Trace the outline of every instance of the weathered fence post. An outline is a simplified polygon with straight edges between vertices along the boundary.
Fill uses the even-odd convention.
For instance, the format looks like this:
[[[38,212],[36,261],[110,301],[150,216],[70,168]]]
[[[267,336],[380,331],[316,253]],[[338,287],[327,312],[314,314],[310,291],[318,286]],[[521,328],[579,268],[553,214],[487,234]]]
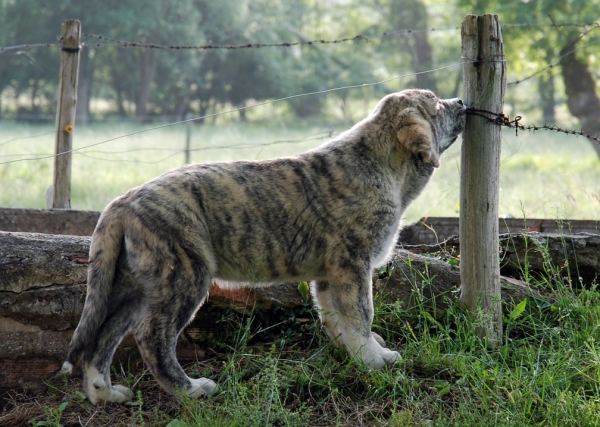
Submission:
[[[47,199],[49,208],[69,209],[70,205],[72,144],[76,110],[81,30],[81,22],[77,20],[67,20],[62,24],[61,45],[61,62],[58,105],[56,123],[56,136],[53,184],[49,191]]]
[[[461,303],[471,311],[477,324],[476,333],[494,347],[500,344],[502,339],[502,316],[500,296],[499,242],[498,229],[499,173],[501,144],[501,127],[491,124],[483,118],[470,115],[463,135],[461,159],[460,214],[459,232],[460,238]],[[506,67],[500,23],[497,15],[488,14],[483,16],[467,15],[462,25],[462,47],[464,90],[464,102],[468,107],[502,113],[506,83]]]

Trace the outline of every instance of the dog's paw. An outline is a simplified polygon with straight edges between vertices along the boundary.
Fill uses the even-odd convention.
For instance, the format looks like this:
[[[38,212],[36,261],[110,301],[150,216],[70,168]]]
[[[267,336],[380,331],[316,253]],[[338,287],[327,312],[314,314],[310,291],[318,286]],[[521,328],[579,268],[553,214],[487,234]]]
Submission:
[[[127,387],[119,385],[111,385],[109,380],[105,380],[104,376],[95,368],[87,365],[85,374],[87,383],[85,393],[93,404],[97,404],[101,402],[110,402],[123,403],[132,401],[134,396],[133,392]]]
[[[197,398],[211,395],[215,393],[218,387],[216,383],[210,379],[204,378],[199,378],[197,379],[191,379],[191,385],[188,391],[188,395],[193,398]]]
[[[371,363],[366,363],[369,368],[374,369],[380,369],[388,365],[392,365],[397,363],[401,360],[401,356],[397,351],[393,351],[386,348],[382,348],[383,351],[380,352],[379,357],[373,359]]]
[[[90,400],[93,404],[97,404],[101,402],[107,402],[124,403],[132,401],[134,396],[133,392],[129,388],[120,385],[108,386],[102,384],[98,384],[98,389],[95,383],[94,389],[89,391],[88,396]]]
[[[358,353],[359,357],[366,366],[371,369],[380,369],[387,365],[395,364],[401,360],[400,354],[387,348],[379,343],[383,341],[379,335],[375,334],[363,346]]]
[[[371,369],[376,370],[380,369],[388,365],[392,365],[400,361],[401,357],[399,353],[388,349],[384,347],[383,351],[373,357],[363,358],[363,361],[367,367]]]
[[[116,402],[121,403],[128,402],[133,400],[134,394],[130,389],[124,386],[120,385],[111,386],[111,391],[110,402]]]

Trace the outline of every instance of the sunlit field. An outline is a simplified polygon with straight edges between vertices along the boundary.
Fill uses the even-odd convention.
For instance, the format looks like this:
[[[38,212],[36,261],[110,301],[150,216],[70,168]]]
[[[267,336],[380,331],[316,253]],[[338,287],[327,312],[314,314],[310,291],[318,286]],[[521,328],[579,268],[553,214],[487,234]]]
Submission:
[[[171,169],[181,166],[185,161],[186,133],[190,134],[190,162],[201,162],[267,158],[292,155],[317,146],[350,126],[339,122],[332,124],[302,122],[287,119],[255,122],[231,122],[217,125],[205,124],[182,124],[153,130],[143,131],[165,123],[142,124],[130,122],[99,123],[77,128],[75,134],[75,148],[99,144],[74,153],[72,175],[72,205],[73,209],[102,210],[110,200],[129,189]],[[537,134],[521,132],[516,137],[513,130],[506,129],[503,134],[501,173],[500,214],[516,217],[543,218],[600,219],[600,162],[587,139],[540,130]],[[5,121],[0,123],[0,164],[0,200],[0,205],[6,207],[46,208],[45,193],[52,182],[53,159],[23,160],[52,155],[54,148],[54,126],[50,124],[38,125]],[[425,216],[459,216],[460,138],[442,159],[442,165],[423,194],[406,213],[406,221],[410,222]]]

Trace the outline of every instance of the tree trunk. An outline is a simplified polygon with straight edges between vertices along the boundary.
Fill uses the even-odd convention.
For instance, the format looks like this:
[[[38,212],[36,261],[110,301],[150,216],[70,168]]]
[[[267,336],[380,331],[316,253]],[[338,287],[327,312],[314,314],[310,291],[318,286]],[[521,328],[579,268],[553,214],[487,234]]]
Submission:
[[[397,17],[396,20],[399,28],[412,28],[420,30],[428,30],[428,18],[427,9],[424,3],[420,0],[411,0],[406,2],[392,2],[391,11],[391,15]],[[412,67],[416,72],[433,69],[433,58],[432,49],[428,39],[428,32],[413,32],[410,37],[411,42],[406,43],[411,51]],[[415,84],[417,88],[428,89],[437,93],[437,86],[436,81],[432,73],[417,74]]]
[[[555,113],[555,105],[556,107],[555,96],[554,77],[551,73],[547,73],[541,76],[538,81],[538,88],[540,95],[540,99],[542,106],[543,122],[546,124],[552,124],[556,122]]]
[[[30,100],[30,106],[31,112],[32,114],[36,114],[36,107],[35,103],[39,86],[39,79],[34,77],[33,81],[32,90]]]
[[[596,94],[595,81],[586,63],[574,54],[563,61],[561,69],[567,97],[567,105],[571,113],[579,119],[583,132],[595,136],[600,134],[600,100]],[[594,141],[590,141],[599,157],[600,157],[600,144]],[[569,51],[574,47],[570,44],[561,50],[561,56],[569,53]]]
[[[158,63],[158,49],[144,49],[142,53],[141,80],[138,97],[136,104],[136,116],[140,122],[147,120],[148,106],[150,99],[152,87],[156,72]],[[161,24],[166,14],[170,7],[171,0],[161,1],[161,6],[159,14],[156,18],[156,22],[155,27],[148,38],[147,43],[160,43],[161,37]]]
[[[14,320],[35,323],[44,328],[56,328],[75,327],[81,310],[75,301],[63,302],[58,296],[68,288],[86,284],[89,247],[91,236],[72,236],[0,231],[0,316],[16,316]],[[590,285],[600,273],[600,235],[587,233],[570,234],[534,233],[501,234],[498,253],[502,260],[501,275],[525,279],[534,275],[549,274],[555,278],[570,277],[574,284]],[[404,279],[394,278],[393,283],[409,296],[415,280],[403,281],[415,276],[415,272],[427,270],[437,288],[446,291],[460,283],[459,270],[442,261],[421,254],[444,254],[447,258],[459,254],[460,244],[456,236],[436,245],[414,245],[398,248],[388,271],[395,271],[399,268]],[[246,308],[247,303],[261,309],[269,309],[275,306],[295,306],[303,303],[295,284],[284,284],[269,288],[226,290],[213,288],[208,302],[243,312]],[[38,297],[53,294],[52,300]],[[375,282],[380,279],[378,271],[374,277]],[[29,293],[32,297],[27,301]]]
[[[153,82],[158,62],[157,50],[153,49],[145,49],[142,54],[141,79],[139,92],[137,101],[136,102],[136,117],[141,121],[147,120],[148,104],[150,100],[151,90],[151,86]]]
[[[116,100],[118,115],[121,117],[127,117],[127,112],[124,105],[124,98],[123,94],[124,88],[115,63],[111,61],[110,69],[111,79],[111,83],[116,95]]]

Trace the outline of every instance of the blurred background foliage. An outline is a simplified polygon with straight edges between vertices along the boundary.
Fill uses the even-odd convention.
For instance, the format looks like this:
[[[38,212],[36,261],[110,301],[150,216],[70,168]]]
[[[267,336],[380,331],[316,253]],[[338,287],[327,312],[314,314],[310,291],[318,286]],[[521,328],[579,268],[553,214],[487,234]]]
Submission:
[[[37,1],[0,0],[0,45],[7,46],[30,43],[56,43],[62,21],[73,18],[81,20],[84,32],[123,40],[164,45],[236,45],[306,41],[316,39],[336,40],[361,34],[368,37],[345,43],[223,50],[162,50],[115,46],[86,36],[81,59],[77,123],[82,124],[112,116],[134,117],[143,122],[157,116],[185,117],[188,113],[201,116],[229,106],[239,107],[264,100],[374,81],[405,73],[424,71],[460,62],[460,25],[466,13],[498,13],[503,25],[510,82],[522,80],[552,64],[559,64],[508,88],[507,109],[529,114],[539,122],[576,124],[592,134],[600,133],[600,103],[598,99],[600,32],[596,30],[600,0],[525,0],[509,2],[486,0],[297,0],[285,2],[270,0],[146,0],[142,3],[133,0]],[[0,53],[0,118],[29,118],[55,114],[59,54],[55,47],[7,50]],[[373,97],[404,87],[430,88],[445,98],[461,93],[462,75],[461,66],[441,72],[419,74],[398,84],[380,85],[374,90]],[[289,100],[289,114],[300,119],[327,113],[325,97],[313,96]],[[331,94],[351,117],[351,102],[365,96],[361,91],[339,91]],[[247,120],[246,111],[241,111],[236,119]],[[561,24],[591,24],[586,28]]]
[[[487,0],[218,0],[84,0],[78,1],[0,0],[0,162],[0,206],[42,207],[51,172],[60,57],[57,38],[66,19],[81,19],[84,34],[80,62],[73,178],[73,207],[100,210],[116,195],[186,161],[230,160],[288,155],[313,147],[363,118],[384,94],[410,87],[430,88],[443,98],[462,95],[461,24],[466,14],[498,13],[502,25],[508,69],[505,114],[523,116],[521,123],[550,124],[600,135],[599,66],[600,42],[600,0],[525,0],[502,2]],[[549,132],[531,134],[504,129],[500,204],[505,215],[597,219],[600,205],[599,180],[600,146],[583,138]],[[460,144],[445,154],[443,166],[413,209],[415,218],[425,215],[457,215]],[[243,49],[175,50],[126,47],[90,35],[141,43],[182,46],[271,44],[350,39],[339,43],[319,43]],[[213,114],[205,120],[159,130],[154,127]],[[55,47],[9,47],[35,43],[54,43]],[[288,97],[293,98],[256,108],[238,109]],[[328,92],[298,97],[291,96],[322,91]],[[328,91],[347,86],[353,89]],[[79,150],[91,144],[93,149]]]

